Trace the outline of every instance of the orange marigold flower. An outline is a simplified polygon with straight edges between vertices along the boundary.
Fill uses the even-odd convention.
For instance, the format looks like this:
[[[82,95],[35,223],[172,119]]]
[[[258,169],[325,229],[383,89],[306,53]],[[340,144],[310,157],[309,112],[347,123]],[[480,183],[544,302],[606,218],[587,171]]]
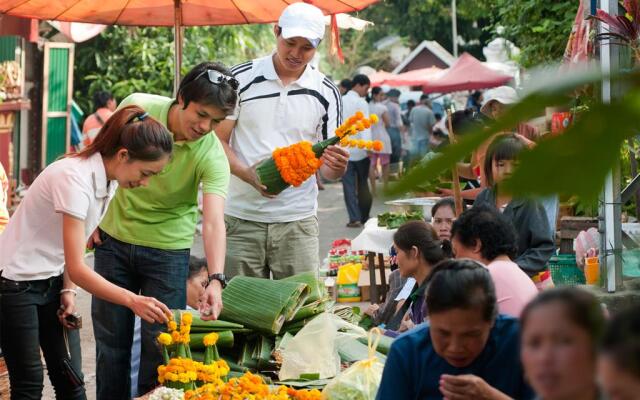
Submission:
[[[372,150],[373,148],[373,142],[371,141],[367,141],[365,146],[367,150]]]
[[[368,120],[366,119],[365,118],[362,122],[366,129],[370,128],[371,124],[372,123]]]
[[[377,152],[381,151],[383,148],[383,143],[379,140],[377,140],[373,142],[373,150]]]
[[[366,146],[366,141],[362,139],[358,139],[360,140],[357,140],[357,147],[361,149],[364,149]]]

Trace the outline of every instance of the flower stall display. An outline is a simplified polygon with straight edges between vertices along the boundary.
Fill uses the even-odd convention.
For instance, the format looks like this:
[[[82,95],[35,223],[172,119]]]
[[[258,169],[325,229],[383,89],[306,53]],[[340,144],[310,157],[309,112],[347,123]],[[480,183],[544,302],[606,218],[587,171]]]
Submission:
[[[312,145],[309,141],[304,141],[282,148],[278,148],[273,152],[271,157],[263,161],[257,166],[256,171],[261,183],[267,187],[267,193],[278,194],[290,186],[298,187],[318,170],[322,163],[320,157],[329,146],[339,144],[345,147],[354,147],[380,152],[383,145],[381,141],[368,141],[361,139],[355,139],[349,138],[378,122],[378,116],[373,114],[367,119],[362,112],[358,112],[350,117],[340,126],[335,131],[335,136]]]

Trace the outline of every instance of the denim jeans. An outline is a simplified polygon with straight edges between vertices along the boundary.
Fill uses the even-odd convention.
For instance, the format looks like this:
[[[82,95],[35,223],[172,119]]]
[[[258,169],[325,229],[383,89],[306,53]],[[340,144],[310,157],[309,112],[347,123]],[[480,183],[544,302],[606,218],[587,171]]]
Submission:
[[[392,150],[390,160],[391,163],[397,163],[401,160],[402,156],[402,140],[401,136],[400,129],[396,127],[388,127],[387,131],[390,137]]]
[[[0,316],[1,322],[0,335],[2,339],[4,355],[9,373],[12,400],[38,400],[42,398],[44,376],[40,352],[44,354],[48,374],[54,388],[57,399],[81,400],[86,398],[84,386],[74,387],[63,373],[63,359],[68,358],[62,326],[57,318],[57,311],[60,306],[60,293],[63,283],[62,276],[44,280],[14,281],[0,277]],[[69,349],[71,356],[71,364],[80,377],[82,377],[80,339],[79,330],[68,330]]]
[[[128,290],[145,296],[154,297],[172,309],[184,309],[186,305],[186,284],[190,249],[178,250],[165,250],[135,245],[119,241],[101,231],[102,244],[95,249],[95,271],[112,283]],[[94,333],[96,344],[96,360],[97,400],[111,399],[121,400],[130,398],[131,349],[134,329],[134,313],[127,308],[93,297],[92,304],[92,314]],[[156,341],[157,333],[164,328],[159,324],[152,324],[142,321],[141,356],[138,380],[138,394],[145,394],[157,385],[157,367],[162,361],[161,353]]]
[[[368,178],[370,163],[370,159],[366,158],[359,161],[349,161],[346,173],[342,178],[343,192],[347,210],[349,217],[349,222],[360,222],[364,223],[368,220],[372,204],[372,197],[369,187]]]

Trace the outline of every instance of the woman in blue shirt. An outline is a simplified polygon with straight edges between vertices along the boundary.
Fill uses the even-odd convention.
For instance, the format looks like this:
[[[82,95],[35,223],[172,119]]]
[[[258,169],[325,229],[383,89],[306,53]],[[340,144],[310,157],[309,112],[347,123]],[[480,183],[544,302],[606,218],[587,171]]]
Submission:
[[[489,272],[475,261],[464,259],[445,261],[439,264],[432,274],[426,300],[429,322],[396,339],[388,356],[377,396],[378,400],[395,399],[507,399],[512,398],[524,400],[533,398],[533,392],[525,382],[519,356],[519,326],[516,319],[498,314],[494,286]]]

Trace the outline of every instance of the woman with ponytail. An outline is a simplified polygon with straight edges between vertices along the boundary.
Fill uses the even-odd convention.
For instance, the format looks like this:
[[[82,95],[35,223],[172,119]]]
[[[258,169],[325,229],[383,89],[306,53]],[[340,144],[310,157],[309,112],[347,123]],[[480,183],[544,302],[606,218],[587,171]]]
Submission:
[[[84,261],[85,243],[100,222],[117,187],[132,188],[146,185],[150,177],[161,172],[172,154],[172,138],[168,131],[139,107],[131,106],[117,111],[103,127],[93,143],[79,153],[69,155],[49,165],[32,184],[0,239],[0,336],[9,373],[12,399],[42,398],[43,372],[40,355],[42,350],[49,375],[58,399],[85,399],[81,362],[80,339],[78,330],[80,323],[75,313],[76,284],[98,297],[128,308],[148,322],[166,322],[169,309],[155,298],[141,296],[112,284],[92,270]]]
[[[393,239],[397,254],[398,269],[402,277],[413,278],[415,283],[411,294],[387,325],[386,336],[397,336],[397,333],[411,329],[416,325],[424,322],[426,313],[425,302],[426,290],[431,273],[436,265],[447,258],[443,245],[433,227],[428,223],[421,221],[411,221],[402,225],[396,232]]]

